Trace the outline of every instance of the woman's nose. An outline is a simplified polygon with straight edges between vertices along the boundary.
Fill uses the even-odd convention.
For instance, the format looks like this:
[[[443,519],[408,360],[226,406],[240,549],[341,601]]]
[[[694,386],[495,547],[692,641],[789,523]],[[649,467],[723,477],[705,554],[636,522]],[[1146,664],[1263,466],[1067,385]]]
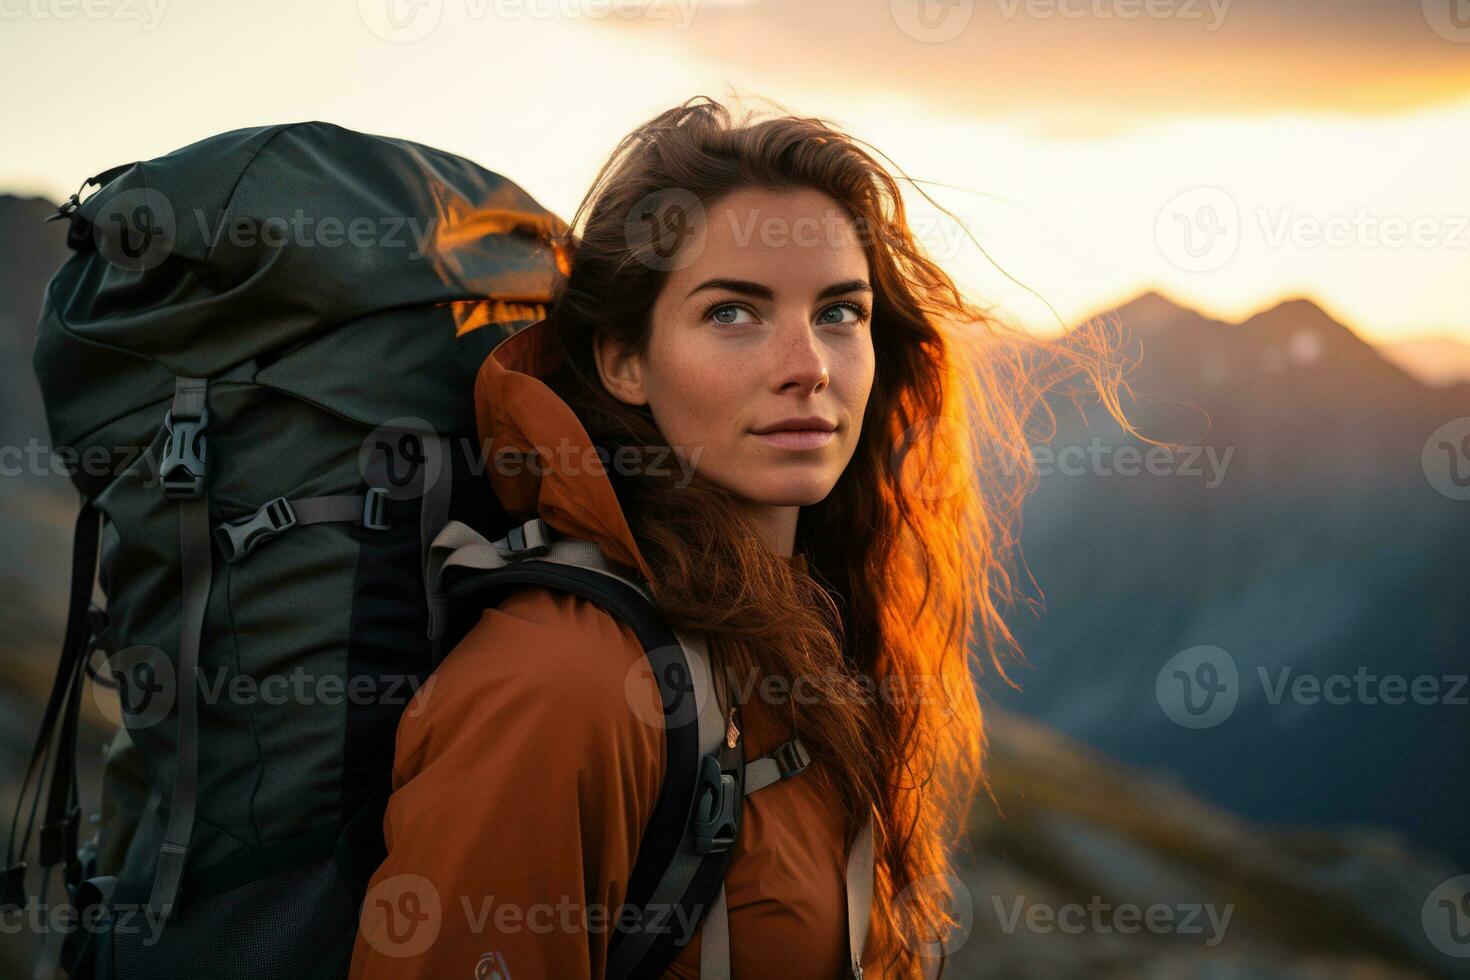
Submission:
[[[778,354],[778,366],[779,390],[785,392],[795,390],[817,393],[829,386],[830,378],[825,353],[815,340],[813,332],[809,325],[804,323],[779,330],[782,340]]]

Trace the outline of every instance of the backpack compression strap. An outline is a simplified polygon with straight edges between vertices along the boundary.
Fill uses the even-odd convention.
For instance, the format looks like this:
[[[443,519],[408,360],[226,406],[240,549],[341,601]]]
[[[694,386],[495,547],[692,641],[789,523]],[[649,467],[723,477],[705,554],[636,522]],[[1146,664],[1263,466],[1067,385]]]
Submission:
[[[461,522],[450,522],[432,544],[429,566],[433,616],[442,632],[451,600],[474,596],[478,604],[491,605],[496,591],[522,584],[536,584],[571,592],[596,602],[632,628],[642,644],[659,687],[665,716],[666,766],[659,797],[641,840],[627,892],[627,904],[639,912],[637,924],[613,935],[606,978],[658,977],[679,952],[673,921],[696,922],[720,887],[737,836],[745,772],[743,738],[735,728],[733,740],[726,739],[727,725],[721,711],[703,637],[682,635],[662,621],[643,586],[614,572],[593,542],[557,537],[546,522],[534,518],[493,544]]]
[[[0,908],[14,912],[27,902],[25,856],[33,830],[35,810],[39,803],[54,734],[59,743],[53,748],[58,758],[66,753],[68,741],[75,750],[76,702],[89,645],[88,615],[96,571],[100,515],[91,499],[83,499],[77,518],[73,544],[69,609],[61,656],[51,693],[45,706],[39,732],[19,792],[8,841],[3,893],[0,897]],[[73,875],[78,814],[74,794],[74,769],[62,769],[60,760],[51,766],[51,793],[42,830],[40,862],[44,868],[69,859],[67,871],[69,880]],[[16,839],[32,780],[36,780],[35,797],[17,850]],[[61,802],[57,813],[58,794]]]
[[[177,684],[178,728],[174,777],[165,834],[157,862],[149,904],[153,913],[163,920],[172,912],[186,861],[197,802],[198,784],[198,721],[197,676],[204,621],[213,572],[206,475],[207,379],[178,377],[172,406],[164,419],[166,437],[160,475],[165,495],[178,500],[182,585]]]

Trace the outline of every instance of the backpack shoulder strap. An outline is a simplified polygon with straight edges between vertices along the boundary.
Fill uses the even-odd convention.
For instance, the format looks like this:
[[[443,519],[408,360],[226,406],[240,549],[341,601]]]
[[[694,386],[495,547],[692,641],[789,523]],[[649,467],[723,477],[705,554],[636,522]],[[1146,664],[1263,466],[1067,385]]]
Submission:
[[[614,573],[594,543],[563,537],[537,517],[492,543],[460,522],[452,522],[433,540],[428,567],[432,635],[436,640],[436,663],[449,602],[473,595],[484,605],[495,591],[522,584],[539,584],[583,595],[630,625],[642,643],[659,686],[665,713],[668,763],[657,806],[640,843],[626,902],[641,912],[636,926],[613,936],[605,975],[610,980],[660,977],[682,948],[672,922],[702,923],[701,975],[716,980],[729,978],[729,932],[723,879],[739,832],[744,796],[801,773],[811,761],[799,739],[790,740],[759,759],[745,763],[743,735],[721,710],[704,637],[671,630],[660,618],[644,585]],[[873,820],[869,818],[850,848],[846,870],[850,975],[860,980],[874,881]]]
[[[660,617],[644,584],[618,574],[592,542],[559,536],[537,517],[492,543],[463,523],[451,520],[431,544],[427,575],[436,663],[440,659],[450,604],[472,598],[482,607],[511,586],[535,584],[570,592],[597,603],[631,628],[643,647],[659,689],[665,717],[666,768],[659,796],[641,841],[626,895],[627,905],[639,914],[622,916],[609,948],[607,980],[660,976],[691,935],[680,936],[673,923],[696,923],[718,895],[738,832],[745,775],[744,742],[737,726],[729,726],[720,705],[704,638],[674,630]]]

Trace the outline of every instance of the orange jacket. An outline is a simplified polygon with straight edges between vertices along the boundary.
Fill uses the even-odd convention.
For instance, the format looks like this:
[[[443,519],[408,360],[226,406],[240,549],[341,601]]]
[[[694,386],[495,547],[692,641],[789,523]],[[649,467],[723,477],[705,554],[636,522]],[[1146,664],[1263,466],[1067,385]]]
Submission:
[[[658,688],[645,669],[643,648],[631,630],[588,599],[528,586],[486,611],[410,703],[398,728],[392,793],[384,821],[388,857],[370,881],[351,969],[351,980],[602,978],[611,934],[608,922],[621,905],[642,835],[660,791],[665,748]],[[838,978],[847,975],[845,860],[841,821],[808,772],[748,796],[726,883],[733,979]],[[591,440],[571,409],[539,379],[553,367],[542,320],[499,343],[480,370],[475,390],[479,434],[493,488],[511,513],[539,515],[563,534],[595,541],[609,560],[650,576],[607,477],[590,451]],[[755,759],[791,736],[751,698],[742,713],[747,759]],[[538,446],[550,454],[545,467],[497,465],[494,453],[508,448],[528,452]],[[697,931],[665,977],[699,977],[700,938]],[[864,967],[877,955],[870,940]]]

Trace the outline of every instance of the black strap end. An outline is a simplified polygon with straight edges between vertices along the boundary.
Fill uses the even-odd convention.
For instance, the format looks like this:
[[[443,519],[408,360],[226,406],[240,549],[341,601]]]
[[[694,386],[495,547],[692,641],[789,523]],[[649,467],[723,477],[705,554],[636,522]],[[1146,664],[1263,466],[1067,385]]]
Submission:
[[[29,901],[25,882],[27,869],[26,862],[20,861],[4,869],[3,884],[0,884],[0,909],[8,913],[17,911]]]

